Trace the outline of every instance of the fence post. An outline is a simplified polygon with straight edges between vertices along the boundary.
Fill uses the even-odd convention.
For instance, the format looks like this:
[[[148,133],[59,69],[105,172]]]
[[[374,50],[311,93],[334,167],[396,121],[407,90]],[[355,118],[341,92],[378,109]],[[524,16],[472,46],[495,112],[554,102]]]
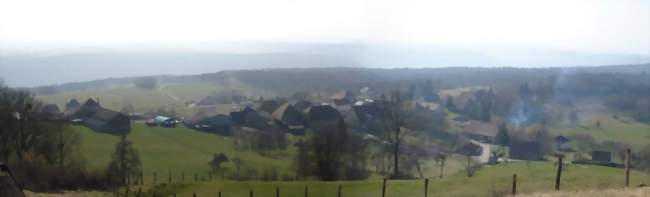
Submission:
[[[176,192],[174,192],[173,195],[173,197],[176,197]]]
[[[563,159],[564,155],[557,155],[558,159],[558,165],[556,179],[555,185],[555,189],[558,191],[560,190],[560,186],[561,174],[563,163]]]
[[[340,184],[338,187],[338,195],[336,196],[341,197],[342,195],[342,187]]]
[[[153,175],[153,185],[155,186],[157,183],[157,174],[154,170]]]
[[[387,179],[385,178],[383,179],[382,192],[382,197],[385,197],[385,193],[386,189]]]
[[[218,193],[218,197],[222,197],[221,192],[220,190]]]
[[[629,149],[626,149],[626,153],[625,168],[625,186],[628,187],[629,187],[629,179],[631,164],[631,149],[627,148]]]
[[[194,177],[194,181],[198,181],[198,176],[196,172],[195,171]]]
[[[125,197],[129,197],[129,188],[128,183],[125,189]]]
[[[279,197],[280,195],[279,187],[276,187],[276,197]]]
[[[306,184],[305,189],[304,197],[308,197],[309,195],[308,194],[309,192],[308,187]]]
[[[140,179],[140,186],[143,186],[144,182],[144,172],[141,172],[140,176],[141,174]]]
[[[142,188],[141,186],[138,190],[137,197],[141,197]]]
[[[192,196],[195,197],[196,197],[196,193],[194,191]]]
[[[429,178],[425,179],[425,185],[424,183],[425,187],[424,192],[424,196],[427,197],[428,195],[428,191],[429,179],[427,179]]]
[[[250,192],[250,197],[254,197],[253,189],[251,189]]]
[[[182,177],[181,182],[184,182],[185,175],[183,170],[182,172]]]
[[[514,196],[516,194],[517,180],[517,174],[515,174],[513,175],[512,190],[512,195]]]
[[[172,182],[172,176],[171,171],[169,171],[168,182],[169,183],[171,184]]]

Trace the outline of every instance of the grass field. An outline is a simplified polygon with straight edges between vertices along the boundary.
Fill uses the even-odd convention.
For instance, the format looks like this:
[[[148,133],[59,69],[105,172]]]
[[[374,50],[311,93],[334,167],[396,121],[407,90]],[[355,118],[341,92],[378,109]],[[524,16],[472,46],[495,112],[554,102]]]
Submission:
[[[506,194],[510,192],[512,177],[515,172],[518,176],[518,193],[529,193],[554,190],[555,167],[552,162],[534,162],[528,163],[523,162],[514,164],[485,167],[478,172],[474,177],[468,178],[461,172],[457,173],[450,177],[441,179],[431,179],[428,192],[429,196],[490,196],[494,193]],[[241,182],[227,181],[197,182],[157,188],[161,191],[178,192],[179,196],[190,196],[195,193],[199,196],[216,196],[219,191],[226,196],[247,196],[252,188],[256,196],[267,197],[275,196],[275,188],[279,186],[282,196],[303,196],[305,186],[309,187],[309,196],[316,197],[335,196],[340,184],[342,188],[342,196],[364,197],[369,196],[381,196],[381,180],[369,180],[364,181],[312,182]],[[624,179],[624,171],[620,169],[596,166],[584,166],[570,165],[563,173],[561,190],[566,191],[591,190],[599,190],[623,187]],[[387,196],[399,197],[404,196],[424,196],[424,180],[404,180],[402,181],[388,181]],[[650,177],[640,173],[634,172],[632,178],[632,184],[646,183],[650,182]],[[165,190],[169,188],[175,188],[175,190]]]
[[[587,134],[592,136],[597,141],[601,142],[607,140],[619,142],[630,145],[634,148],[641,148],[645,145],[648,145],[650,141],[650,124],[643,124],[626,117],[619,117],[616,119],[610,114],[597,114],[593,115],[589,115],[584,117],[580,125],[574,127],[552,128],[551,131],[555,134],[568,136],[578,134]],[[595,121],[600,121],[601,126],[596,128]]]
[[[208,163],[214,153],[222,152],[230,158],[239,157],[248,165],[260,169],[277,168],[281,176],[284,174],[293,175],[292,165],[295,149],[292,145],[286,151],[276,151],[263,155],[257,152],[236,150],[233,145],[234,141],[231,137],[224,137],[208,133],[201,132],[189,129],[181,125],[175,128],[148,127],[141,123],[134,123],[128,138],[139,152],[143,165],[146,180],[152,180],[154,171],[158,173],[159,180],[167,180],[170,170],[174,180],[180,180],[181,173],[186,172],[186,179],[193,179],[194,173],[198,173],[200,177],[206,177],[209,169]],[[104,169],[110,161],[114,146],[119,140],[119,136],[95,132],[83,126],[73,126],[75,130],[81,133],[82,139],[81,150],[87,161],[87,165],[89,169],[97,170]],[[443,175],[448,176],[462,169],[462,158],[452,156],[447,162]],[[423,164],[423,174],[427,177],[439,176],[439,169],[431,158]],[[231,170],[235,169],[231,161],[225,164]],[[372,174],[371,179],[382,179],[380,175]],[[297,136],[289,136],[289,141],[296,141]]]
[[[147,127],[143,124],[137,123],[132,125],[132,131],[128,137],[139,151],[145,173],[145,180],[150,183],[154,171],[158,172],[158,182],[167,182],[168,171],[172,171],[174,184],[157,188],[161,191],[178,192],[179,196],[190,196],[193,192],[200,196],[215,196],[219,190],[226,196],[247,196],[252,187],[255,191],[255,196],[275,196],[275,187],[280,187],[282,196],[303,196],[305,184],[309,186],[311,196],[332,196],[336,194],[338,185],[343,187],[343,196],[380,196],[382,176],[374,175],[367,181],[320,182],[316,181],[300,182],[247,182],[225,181],[193,181],[193,173],[198,172],[205,178],[208,168],[207,164],[213,153],[223,152],[231,158],[236,155],[251,165],[261,168],[276,167],[281,173],[292,173],[291,167],[293,148],[268,156],[263,156],[256,152],[234,150],[231,138],[196,131],[181,127],[171,129],[155,127]],[[456,157],[448,162],[444,179],[431,179],[429,192],[430,196],[489,196],[493,191],[502,192],[509,190],[512,174],[518,174],[519,185],[518,192],[528,193],[552,190],[556,166],[551,162],[529,162],[511,163],[507,165],[487,166],[483,168],[472,178],[467,178],[462,169],[462,158]],[[562,189],[569,191],[595,189],[620,188],[623,183],[623,170],[605,167],[581,165],[570,165],[564,173]],[[82,151],[87,159],[89,169],[103,169],[110,160],[114,144],[118,141],[118,137],[107,134],[94,132],[82,126],[73,127],[83,135]],[[389,196],[423,196],[423,180],[406,180],[404,181],[390,181],[387,191]],[[424,165],[425,177],[437,177],[438,168],[431,160]],[[634,172],[632,178],[632,184],[650,183],[650,178],[645,174]],[[185,172],[185,184],[179,184],[181,172]],[[232,163],[226,165],[233,169]]]

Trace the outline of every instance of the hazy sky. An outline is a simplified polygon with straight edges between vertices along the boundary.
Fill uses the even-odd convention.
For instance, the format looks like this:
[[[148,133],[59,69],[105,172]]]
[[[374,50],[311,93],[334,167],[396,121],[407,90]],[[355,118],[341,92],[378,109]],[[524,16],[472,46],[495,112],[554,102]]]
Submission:
[[[514,0],[510,1],[486,0],[469,1],[465,0],[444,1],[424,0],[371,0],[365,1],[343,0],[226,0],[180,0],[176,1],[156,0],[0,0],[0,48],[63,46],[93,46],[140,43],[176,44],[210,42],[362,42],[402,44],[424,44],[454,46],[500,46],[537,47],[605,53],[650,54],[650,1],[646,0]]]

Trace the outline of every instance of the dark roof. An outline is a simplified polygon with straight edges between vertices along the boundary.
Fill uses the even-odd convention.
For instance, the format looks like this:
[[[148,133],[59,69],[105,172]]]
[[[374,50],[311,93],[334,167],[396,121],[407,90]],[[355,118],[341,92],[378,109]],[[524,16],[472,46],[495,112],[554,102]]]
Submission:
[[[73,98],[74,99],[71,99],[67,104],[66,102],[65,109],[67,111],[69,111],[78,109],[80,106],[80,104],[78,100]]]
[[[478,121],[474,121],[472,120],[463,125],[463,132],[473,134],[494,137],[496,136],[498,132],[498,128],[496,124],[482,122]]]
[[[206,124],[214,126],[229,126],[231,123],[231,117],[226,115],[220,114],[218,114],[213,116],[205,118],[199,121],[199,123],[204,124]]]
[[[288,103],[285,103],[276,109],[272,114],[273,119],[277,121],[278,121],[286,126],[293,125],[303,125],[305,124],[305,120],[304,116],[300,111],[296,110],[293,106]]]
[[[593,151],[592,154],[592,161],[598,162],[609,163],[611,162],[611,152],[601,151]]]
[[[278,101],[274,100],[263,100],[261,104],[259,110],[262,111],[270,113],[273,113],[280,105]]]
[[[92,99],[88,99],[75,113],[74,111],[74,118],[83,118],[81,119],[89,118],[94,115],[97,110],[101,108],[101,106],[96,102]]]
[[[302,111],[312,106],[312,103],[308,101],[306,101],[302,100],[304,101],[299,101],[297,102],[293,105],[296,110]]]
[[[563,136],[559,135],[561,136],[556,136],[555,138],[555,142],[560,143],[565,143],[571,141],[570,139],[564,136]]]
[[[524,160],[543,160],[543,152],[542,147],[540,143],[535,141],[512,141],[509,147],[509,155],[511,159]]]
[[[60,111],[59,107],[55,104],[48,104],[44,106],[43,107],[41,111],[41,112],[47,114],[55,114],[60,113]]]
[[[195,124],[204,119],[210,117],[217,115],[219,113],[217,113],[215,108],[199,108],[199,109],[192,117],[188,118],[186,118],[183,122],[186,124],[191,124],[189,125]]]
[[[342,119],[342,117],[338,110],[337,110],[331,106],[327,105],[322,105],[318,106],[312,106],[309,111],[308,116],[309,121],[312,122],[317,122],[321,121],[326,122],[337,121]]]
[[[93,115],[84,119],[84,122],[87,126],[96,131],[112,133],[122,133],[130,131],[130,118],[126,115],[122,113],[106,109],[99,107],[97,107],[94,111]]]

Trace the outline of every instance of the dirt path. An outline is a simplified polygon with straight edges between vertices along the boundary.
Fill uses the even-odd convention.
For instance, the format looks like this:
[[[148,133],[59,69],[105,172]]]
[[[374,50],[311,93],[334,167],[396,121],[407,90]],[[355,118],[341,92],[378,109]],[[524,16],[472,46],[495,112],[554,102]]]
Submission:
[[[178,102],[182,102],[182,100],[176,96],[171,93],[164,90],[164,87],[165,89],[166,85],[161,85],[158,89],[158,91],[164,94],[174,100]]]

